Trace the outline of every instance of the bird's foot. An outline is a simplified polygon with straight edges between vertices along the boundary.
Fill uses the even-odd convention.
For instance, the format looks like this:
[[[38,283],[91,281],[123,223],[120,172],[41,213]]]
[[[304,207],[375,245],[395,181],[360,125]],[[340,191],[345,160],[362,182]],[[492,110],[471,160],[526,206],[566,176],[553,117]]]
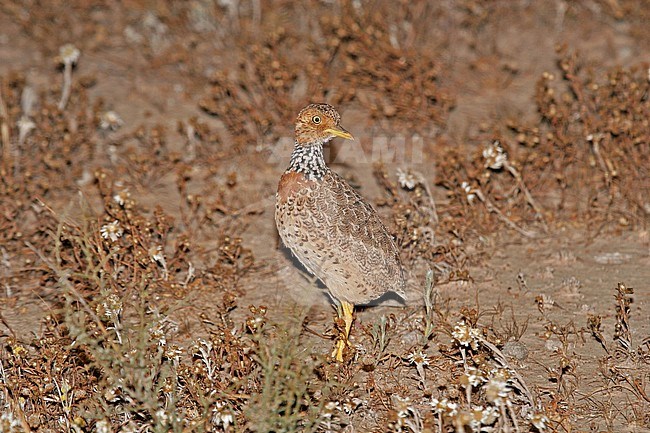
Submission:
[[[337,362],[344,362],[344,354],[345,350],[352,350],[352,346],[348,338],[342,332],[336,342],[336,345],[331,355]]]
[[[339,338],[337,341],[336,346],[333,352],[332,353],[332,357],[338,362],[342,362],[344,361],[343,357],[343,353],[345,349],[346,343],[345,341]]]
[[[331,356],[336,359],[337,362],[343,362],[343,353],[346,347],[351,348],[351,344],[349,340],[349,336],[353,320],[353,315],[354,305],[343,300],[337,308],[338,317],[336,321],[336,325],[339,331],[339,337],[337,341],[336,346]]]

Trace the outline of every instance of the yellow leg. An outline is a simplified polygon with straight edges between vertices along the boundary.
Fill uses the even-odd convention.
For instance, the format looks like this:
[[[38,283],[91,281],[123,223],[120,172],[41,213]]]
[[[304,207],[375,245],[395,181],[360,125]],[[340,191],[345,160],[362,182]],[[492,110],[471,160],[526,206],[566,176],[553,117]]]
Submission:
[[[343,362],[343,352],[346,346],[350,344],[349,341],[349,335],[353,321],[353,315],[354,305],[349,303],[345,301],[341,301],[341,305],[337,308],[337,312],[339,316],[344,320],[345,327],[344,332],[342,332],[337,341],[335,351],[331,354],[335,358],[337,362]]]
[[[354,305],[349,303],[345,301],[342,301],[341,304],[343,312],[343,317],[345,324],[345,340],[348,345],[349,343],[348,339],[352,324],[353,320],[353,315]]]
[[[345,342],[340,337],[337,341],[336,346],[331,356],[335,358],[337,362],[343,362],[343,353],[345,346]]]

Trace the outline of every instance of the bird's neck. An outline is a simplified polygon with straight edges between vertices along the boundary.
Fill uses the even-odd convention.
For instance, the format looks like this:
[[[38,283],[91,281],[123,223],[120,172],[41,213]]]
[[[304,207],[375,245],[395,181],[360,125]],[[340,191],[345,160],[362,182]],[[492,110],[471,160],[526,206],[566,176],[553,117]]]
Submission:
[[[320,180],[327,172],[329,170],[324,159],[323,148],[323,144],[319,143],[308,145],[307,146],[296,143],[293,152],[292,152],[290,164],[288,170],[293,172],[302,173],[310,180]]]

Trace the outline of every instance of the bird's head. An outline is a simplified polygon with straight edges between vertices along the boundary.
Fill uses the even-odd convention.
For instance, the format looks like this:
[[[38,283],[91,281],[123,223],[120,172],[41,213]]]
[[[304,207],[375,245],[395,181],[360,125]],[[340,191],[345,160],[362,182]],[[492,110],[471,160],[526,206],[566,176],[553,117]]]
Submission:
[[[340,126],[340,115],[333,107],[327,104],[322,103],[318,104],[311,104],[301,110],[297,118],[295,130],[296,141],[299,145],[308,146],[325,143],[336,137],[353,140],[353,136]]]

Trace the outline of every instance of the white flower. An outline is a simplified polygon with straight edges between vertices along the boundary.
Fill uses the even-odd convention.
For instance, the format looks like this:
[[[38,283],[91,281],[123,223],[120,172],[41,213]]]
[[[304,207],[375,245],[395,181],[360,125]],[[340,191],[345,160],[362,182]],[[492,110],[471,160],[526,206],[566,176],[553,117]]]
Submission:
[[[417,352],[414,352],[408,355],[408,361],[412,364],[416,364],[416,365],[421,367],[422,366],[429,365],[429,361],[427,355],[421,351]]]
[[[213,348],[213,346],[212,342],[201,338],[198,338],[196,346],[195,344],[195,349],[202,358],[208,358],[211,356],[209,355]]]
[[[131,196],[131,195],[128,189],[129,188],[125,188],[114,194],[112,198],[114,202],[118,204],[119,206],[124,207],[128,199],[129,200]],[[116,186],[120,187],[123,185],[118,185],[118,182],[116,182]]]
[[[149,334],[151,339],[158,342],[157,343],[159,347],[165,347],[167,344],[167,342],[164,330],[164,326],[162,322],[157,322],[149,328]]]
[[[183,354],[183,350],[177,346],[176,345],[173,345],[169,346],[165,346],[166,350],[164,351],[164,355],[165,357],[178,363],[181,355]],[[166,339],[165,342],[166,344]]]
[[[424,366],[429,365],[429,361],[426,354],[421,351],[418,352],[414,352],[409,355],[407,359],[411,364],[415,364],[417,372],[419,376],[423,384],[425,380],[425,375]]]
[[[151,247],[148,251],[152,261],[159,264],[163,269],[163,279],[166,280],[168,279],[168,272],[167,265],[162,246],[158,245]]]
[[[410,404],[410,398],[406,397],[402,398],[394,394],[392,397],[394,408],[397,413],[398,418],[404,418],[408,417],[410,412],[413,412],[413,409]]]
[[[152,261],[157,262],[164,266],[165,266],[166,262],[164,255],[162,251],[162,246],[158,245],[154,246],[149,249],[149,254],[151,257]]]
[[[541,299],[542,303],[546,306],[554,306],[555,304],[555,300],[549,295],[545,293],[541,294]]]
[[[98,312],[104,313],[101,315],[106,319],[118,319],[121,314],[123,307],[122,300],[114,293],[107,296],[105,301],[101,302],[101,309],[98,309]]]
[[[478,427],[483,426],[490,426],[495,422],[499,415],[499,413],[495,407],[491,406],[484,408],[481,406],[474,406],[471,410],[471,419],[470,424],[474,430],[478,430]]]
[[[80,50],[75,47],[75,46],[71,44],[67,44],[60,47],[59,52],[59,56],[62,63],[71,65],[76,64],[80,56]]]
[[[504,150],[501,146],[500,142],[497,140],[483,150],[483,156],[486,160],[485,167],[488,167],[494,170],[498,170],[502,168],[507,162],[507,155]]]
[[[95,427],[95,433],[111,433],[110,423],[107,420],[103,419],[98,421],[97,420]]]
[[[122,125],[123,127],[124,122],[120,116],[116,112],[112,111],[108,111],[101,114],[99,121],[100,121],[99,125],[101,129],[106,131],[111,130],[109,131],[114,131],[118,130]]]
[[[470,347],[475,350],[479,349],[478,348],[478,344],[479,330],[472,327],[463,320],[454,327],[454,331],[452,332],[452,336],[461,346]]]
[[[211,420],[213,425],[218,426],[222,425],[224,430],[227,430],[230,425],[234,423],[234,418],[232,414],[226,407],[226,403],[217,401],[215,407],[212,412],[213,412]]]
[[[491,403],[498,405],[504,404],[507,400],[511,390],[508,384],[508,381],[510,377],[510,373],[505,369],[498,369],[483,387],[487,400]]]
[[[330,402],[326,403],[320,415],[322,418],[329,419],[333,418],[335,415],[335,413],[341,410],[339,401],[328,401]]]
[[[528,419],[533,426],[540,432],[545,431],[549,422],[549,420],[547,416],[543,414],[538,412],[533,413],[529,414]]]
[[[481,371],[475,367],[469,366],[467,369],[459,379],[460,383],[463,387],[467,388],[468,386],[475,387],[486,380],[486,379]]]
[[[14,416],[12,412],[5,408],[5,410],[0,416],[0,427],[1,431],[10,433],[14,431],[18,432],[21,425],[20,420]]]
[[[120,193],[118,193],[113,196],[113,201],[119,205],[120,206],[124,206],[125,202],[124,199]]]
[[[161,408],[157,412],[156,410],[155,417],[156,417],[158,422],[164,425],[167,425],[169,421],[169,416],[165,410]]]
[[[474,190],[470,185],[469,183],[465,181],[461,183],[461,187],[465,193],[466,195],[467,200],[469,204],[472,204],[476,197],[476,194]]]
[[[419,184],[423,182],[422,175],[410,171],[405,171],[399,168],[397,170],[398,181],[401,187],[408,190],[412,190]]]
[[[494,379],[490,379],[484,387],[487,399],[492,403],[497,404],[502,404],[508,396],[509,390],[507,383],[499,380]]]
[[[347,415],[351,415],[357,408],[363,404],[364,404],[364,401],[356,397],[346,401],[343,404],[342,409]]]
[[[104,239],[110,239],[111,242],[114,242],[121,237],[123,233],[123,229],[121,228],[118,220],[114,220],[113,222],[105,225],[101,227],[100,231],[101,235]]]
[[[458,411],[458,404],[450,402],[446,399],[439,400],[434,397],[431,402],[432,410],[433,408],[434,413],[440,414],[452,417],[456,415]]]

